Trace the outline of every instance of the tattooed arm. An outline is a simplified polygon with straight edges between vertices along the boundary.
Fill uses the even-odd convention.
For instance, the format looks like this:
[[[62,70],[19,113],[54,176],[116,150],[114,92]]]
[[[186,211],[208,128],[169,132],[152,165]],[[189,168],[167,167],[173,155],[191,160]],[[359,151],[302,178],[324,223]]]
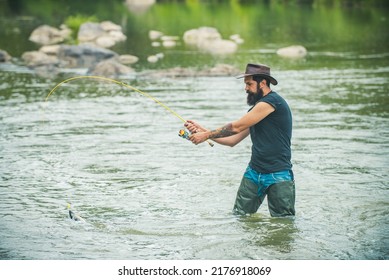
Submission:
[[[249,129],[246,129],[246,130],[228,137],[220,138],[213,138],[212,140],[217,143],[223,145],[232,147],[238,144],[239,143],[249,135]],[[202,126],[196,122],[191,120],[189,120],[185,123],[185,127],[192,133],[206,132],[210,132],[210,130]]]
[[[233,130],[233,128],[232,123],[229,123],[224,126],[215,130],[212,130],[209,134],[208,138],[214,139],[218,138],[222,138],[231,136],[236,134],[240,132],[235,130]]]
[[[196,133],[192,134],[189,139],[195,144],[201,143],[209,139],[217,139],[221,138],[230,137],[242,133],[241,135],[244,136],[241,140],[248,135],[248,131],[249,127],[257,123],[263,119],[275,110],[270,104],[263,102],[259,102],[254,108],[240,119],[236,121],[227,124],[217,129],[210,131],[209,130]]]
[[[230,137],[239,133],[239,131],[233,130],[232,123],[229,123],[224,126],[217,129],[211,131],[209,130],[204,131],[195,133],[191,135],[189,139],[195,144],[199,144],[209,139],[217,140],[215,139]]]

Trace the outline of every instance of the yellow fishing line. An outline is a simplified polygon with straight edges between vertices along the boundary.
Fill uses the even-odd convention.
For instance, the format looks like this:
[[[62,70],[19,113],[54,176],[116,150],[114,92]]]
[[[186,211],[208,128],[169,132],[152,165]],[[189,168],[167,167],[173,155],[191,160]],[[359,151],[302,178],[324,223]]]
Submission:
[[[70,78],[69,78],[57,84],[50,92],[47,96],[45,100],[46,102],[48,99],[57,89],[59,87],[63,84],[69,82],[73,80],[82,79],[96,79],[110,82],[126,87],[139,93],[143,95],[152,100],[163,107],[168,111],[185,123],[186,121],[185,119],[173,110],[149,94],[138,89],[123,82],[109,78],[98,76],[78,76]]]
[[[83,79],[94,79],[101,80],[114,83],[123,86],[139,93],[148,98],[152,100],[164,108],[173,115],[180,119],[185,124],[186,120],[176,112],[160,101],[149,94],[136,88],[125,83],[124,82],[113,79],[100,76],[74,76],[76,77],[69,78],[59,83],[51,90],[47,96],[46,95],[45,102],[49,99],[49,98],[61,85],[74,80]],[[211,146],[215,145],[209,141],[207,141],[210,146]]]

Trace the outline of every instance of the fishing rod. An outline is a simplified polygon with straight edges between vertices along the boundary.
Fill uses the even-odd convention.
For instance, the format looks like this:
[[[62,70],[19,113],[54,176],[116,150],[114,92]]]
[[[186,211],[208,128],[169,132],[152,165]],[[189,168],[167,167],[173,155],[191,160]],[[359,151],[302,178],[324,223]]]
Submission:
[[[114,83],[118,85],[123,86],[139,93],[148,98],[152,100],[156,103],[164,108],[170,113],[179,119],[186,124],[186,120],[176,112],[160,101],[151,95],[132,86],[126,83],[110,78],[108,78],[100,76],[75,76],[62,81],[62,82],[58,83],[49,93],[46,97],[45,102],[49,99],[49,98],[61,85],[69,82],[74,80],[83,79],[94,79],[101,80]],[[211,141],[207,140],[207,142],[212,148],[214,145]],[[184,138],[189,140],[188,137],[182,137],[182,133],[180,129],[179,136]]]

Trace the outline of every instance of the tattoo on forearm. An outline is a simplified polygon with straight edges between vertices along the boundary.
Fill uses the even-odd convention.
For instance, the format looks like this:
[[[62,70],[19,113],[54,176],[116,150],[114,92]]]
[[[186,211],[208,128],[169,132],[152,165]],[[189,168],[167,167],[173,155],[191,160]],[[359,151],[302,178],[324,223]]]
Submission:
[[[232,123],[228,123],[228,124],[218,129],[211,131],[209,138],[211,139],[220,138],[231,136],[237,134],[237,132],[233,131],[232,127]]]

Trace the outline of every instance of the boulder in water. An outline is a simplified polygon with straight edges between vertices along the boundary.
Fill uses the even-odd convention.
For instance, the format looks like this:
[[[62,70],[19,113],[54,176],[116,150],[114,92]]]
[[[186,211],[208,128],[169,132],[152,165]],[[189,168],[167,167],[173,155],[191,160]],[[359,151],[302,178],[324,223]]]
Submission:
[[[307,55],[307,51],[306,48],[300,45],[294,45],[287,47],[278,49],[276,53],[280,56],[282,57],[291,58],[302,58],[306,56]]]

